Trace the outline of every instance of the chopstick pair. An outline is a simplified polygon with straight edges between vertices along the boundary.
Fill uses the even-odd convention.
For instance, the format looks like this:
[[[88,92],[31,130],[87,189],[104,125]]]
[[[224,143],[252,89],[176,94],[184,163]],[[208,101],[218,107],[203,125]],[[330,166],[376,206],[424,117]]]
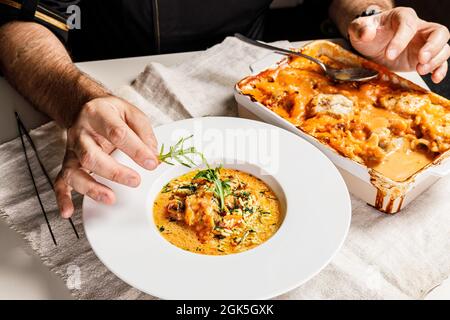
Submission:
[[[22,146],[26,161],[28,170],[32,180],[35,192],[37,197],[50,234],[54,243],[57,247],[57,242],[49,221],[48,216],[41,199],[37,186],[33,173],[27,152],[23,136],[25,136],[29,143],[36,157],[40,167],[44,174],[53,191],[54,191],[54,186],[52,181],[41,161],[35,145],[31,137],[28,133],[28,131],[21,120],[17,112],[15,112],[16,119],[18,128],[19,136],[21,140]],[[78,240],[79,239],[79,235],[73,222],[71,218],[68,218],[69,222]]]

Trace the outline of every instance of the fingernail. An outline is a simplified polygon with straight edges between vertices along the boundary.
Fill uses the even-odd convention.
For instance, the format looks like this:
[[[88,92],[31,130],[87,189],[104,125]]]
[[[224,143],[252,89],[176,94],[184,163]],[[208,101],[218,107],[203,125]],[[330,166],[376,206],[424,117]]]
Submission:
[[[422,55],[425,63],[429,62],[431,58],[431,53],[427,51],[425,51]]]
[[[439,83],[444,77],[445,77],[443,73],[441,72],[436,72],[435,76],[438,80]]]
[[[137,178],[133,176],[127,179],[126,184],[127,185],[131,187],[135,187],[139,185],[139,182]]]
[[[68,219],[70,217],[70,213],[67,209],[63,209],[61,213],[62,218],[64,219]]]
[[[387,58],[391,60],[395,59],[397,56],[397,50],[395,49],[389,49],[387,52]]]
[[[149,170],[152,170],[156,168],[156,161],[153,159],[148,159],[144,161],[144,167]]]

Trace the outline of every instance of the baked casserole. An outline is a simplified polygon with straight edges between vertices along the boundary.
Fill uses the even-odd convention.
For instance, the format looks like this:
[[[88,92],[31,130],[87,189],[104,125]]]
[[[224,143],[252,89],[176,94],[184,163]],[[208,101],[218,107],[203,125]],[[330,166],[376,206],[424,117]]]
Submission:
[[[243,79],[237,85],[240,92],[274,112],[307,134],[333,149],[340,154],[376,171],[394,182],[403,182],[433,162],[450,149],[450,104],[448,100],[396,76],[385,68],[361,58],[357,64],[380,71],[379,78],[365,82],[334,82],[315,64],[306,59],[295,56],[291,56],[279,63],[277,67]],[[320,50],[321,45],[306,46],[301,52],[317,58],[334,68],[346,68],[354,65],[356,61],[339,58],[342,49],[338,46],[322,40],[326,45],[326,50]]]

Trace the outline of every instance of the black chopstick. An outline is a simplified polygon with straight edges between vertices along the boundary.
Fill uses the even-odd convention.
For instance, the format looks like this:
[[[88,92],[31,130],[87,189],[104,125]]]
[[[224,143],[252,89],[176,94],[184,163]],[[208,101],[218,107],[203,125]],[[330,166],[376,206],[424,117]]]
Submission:
[[[37,196],[38,200],[48,228],[55,246],[57,246],[57,243],[53,232],[49,222],[48,217],[39,194],[37,187],[31,168],[26,150],[25,144],[24,142],[22,128],[18,120],[18,129],[24,153],[26,160],[26,162],[30,176],[32,180],[36,196]],[[18,116],[16,112],[16,117]]]
[[[54,191],[54,185],[39,156],[39,154],[35,145],[25,126],[21,120],[17,112],[15,112],[16,119],[18,127],[19,134],[21,141],[27,164],[28,169],[34,186],[35,192],[38,198],[39,203],[47,224],[50,233],[52,238],[55,245],[57,244],[55,237],[48,219],[47,212],[46,212],[39,194],[38,190],[33,174],[26,149],[25,143],[23,137],[24,134],[32,148],[38,161],[39,165],[52,189]],[[75,226],[71,218],[68,218],[69,222],[78,240],[80,238]]]

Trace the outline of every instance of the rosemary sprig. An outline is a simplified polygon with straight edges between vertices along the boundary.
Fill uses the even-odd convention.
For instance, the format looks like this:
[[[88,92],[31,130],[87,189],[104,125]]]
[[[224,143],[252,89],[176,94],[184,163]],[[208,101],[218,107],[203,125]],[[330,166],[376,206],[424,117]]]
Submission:
[[[193,137],[193,135],[186,137],[181,139],[174,145],[170,147],[168,152],[164,154],[164,148],[166,147],[162,143],[158,158],[160,161],[170,165],[174,165],[175,164],[168,159],[176,160],[175,161],[182,165],[190,168],[196,165],[191,158],[192,156],[199,155],[204,160],[203,154],[197,151],[193,146],[185,148],[184,145],[185,142]]]

